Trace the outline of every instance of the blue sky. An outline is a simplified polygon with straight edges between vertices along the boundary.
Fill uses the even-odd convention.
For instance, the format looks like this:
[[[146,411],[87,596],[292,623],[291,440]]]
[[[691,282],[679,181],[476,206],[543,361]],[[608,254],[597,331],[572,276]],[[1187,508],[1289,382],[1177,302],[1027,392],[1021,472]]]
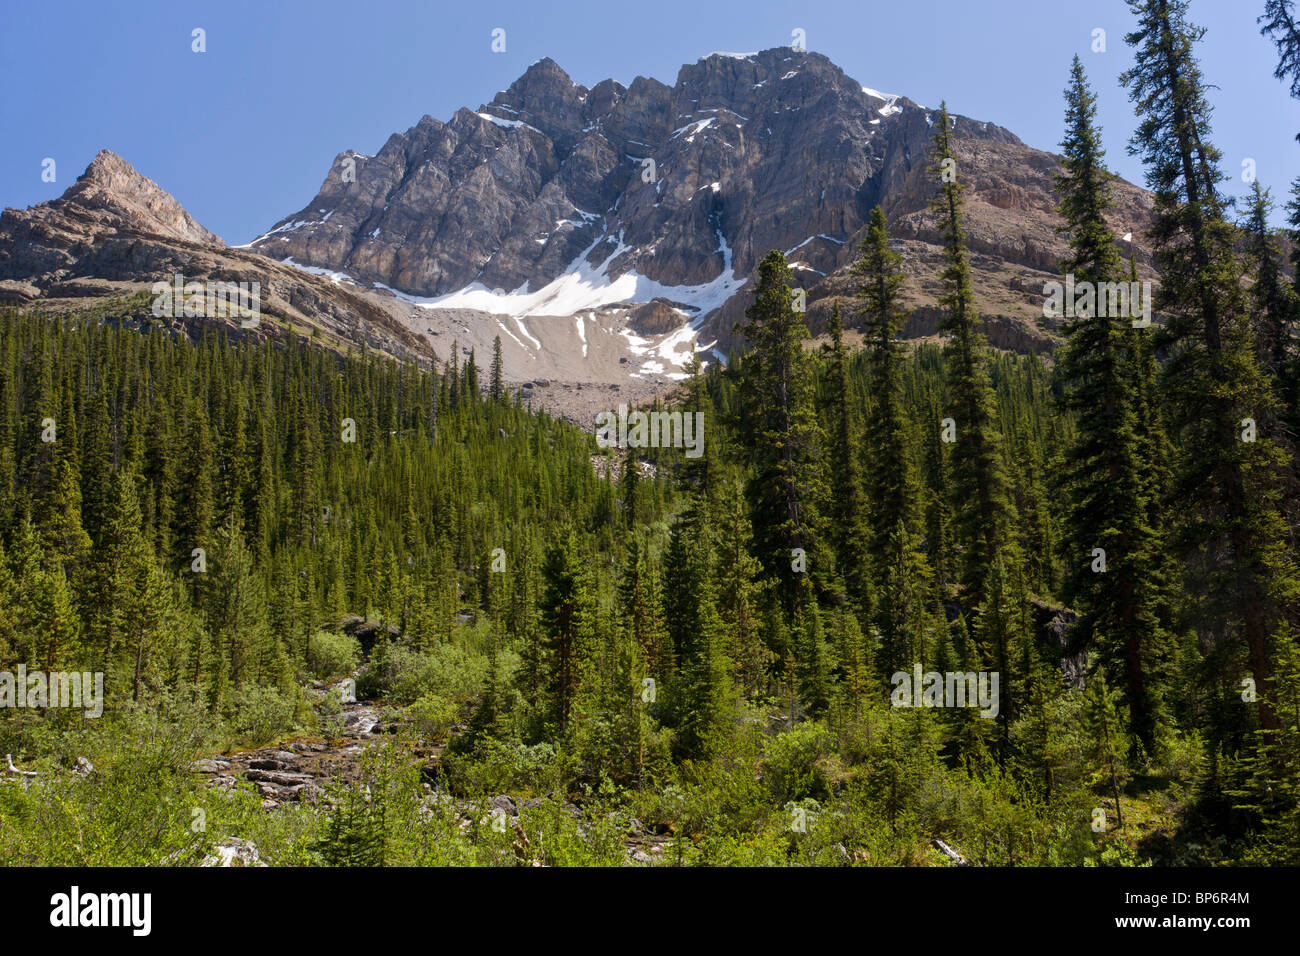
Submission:
[[[1124,149],[1136,119],[1116,76],[1131,63],[1123,35],[1133,23],[1124,0],[983,0],[820,0],[798,3],[719,0],[605,0],[601,2],[417,2],[413,0],[224,0],[220,3],[44,0],[37,4],[0,0],[0,132],[0,206],[25,206],[61,195],[101,147],[111,148],[176,196],[199,221],[233,244],[246,242],[312,199],[336,154],[349,147],[373,155],[391,133],[411,127],[425,112],[445,121],[460,106],[478,107],[542,56],[551,56],[578,82],[589,86],[609,76],[628,84],[639,73],[672,83],[680,66],[714,50],[747,51],[788,44],[793,28],[804,29],[809,49],[824,53],[862,84],[932,106],[945,97],[953,111],[1008,127],[1031,146],[1055,150],[1060,139],[1064,89],[1071,55],[1078,51],[1098,92],[1110,166],[1130,180],[1141,182],[1142,168]],[[1234,179],[1228,191],[1242,194],[1241,162],[1252,158],[1261,181],[1281,199],[1300,170],[1300,106],[1272,76],[1276,53],[1253,22],[1264,0],[1192,0],[1193,19],[1210,31],[1198,50],[1215,109],[1214,138]],[[41,163],[47,156],[56,159],[57,182],[42,182]],[[191,52],[191,29],[205,29],[207,52]],[[506,53],[491,52],[491,30],[506,29]],[[1106,30],[1107,52],[1090,51],[1094,28]]]

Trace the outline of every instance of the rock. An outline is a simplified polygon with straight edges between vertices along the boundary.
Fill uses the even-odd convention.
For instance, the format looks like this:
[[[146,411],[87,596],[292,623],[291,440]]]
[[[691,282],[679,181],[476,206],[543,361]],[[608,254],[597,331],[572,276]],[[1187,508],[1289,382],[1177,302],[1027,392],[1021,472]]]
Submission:
[[[673,331],[683,324],[683,316],[672,303],[661,297],[656,297],[649,302],[636,307],[629,311],[626,319],[628,328],[640,335],[646,336],[661,335]]]
[[[246,778],[251,781],[268,784],[277,787],[290,787],[299,786],[313,782],[314,778],[310,774],[295,772],[280,772],[250,769],[245,772]]]
[[[229,761],[206,758],[194,761],[191,765],[191,769],[197,772],[206,773],[217,773],[223,770],[228,769],[230,765]]]
[[[510,797],[506,795],[500,795],[493,798],[489,803],[490,808],[504,810],[508,815],[515,816],[518,814],[518,808],[514,800]]]
[[[253,842],[236,838],[226,838],[214,848],[214,852],[199,863],[199,867],[263,867],[268,865],[261,861],[257,848]]]
[[[1032,607],[1040,646],[1050,659],[1058,661],[1065,680],[1072,689],[1080,690],[1085,687],[1088,662],[1087,648],[1076,647],[1070,636],[1078,617],[1076,611],[1039,601],[1032,601]]]
[[[332,690],[338,695],[339,702],[343,704],[353,704],[357,702],[356,691],[356,680],[350,677],[342,680],[332,686]]]
[[[351,736],[365,736],[372,733],[379,724],[379,717],[374,711],[368,708],[363,708],[347,712],[343,716],[344,732]]]
[[[0,305],[27,306],[41,296],[41,289],[30,282],[19,280],[0,280]]]

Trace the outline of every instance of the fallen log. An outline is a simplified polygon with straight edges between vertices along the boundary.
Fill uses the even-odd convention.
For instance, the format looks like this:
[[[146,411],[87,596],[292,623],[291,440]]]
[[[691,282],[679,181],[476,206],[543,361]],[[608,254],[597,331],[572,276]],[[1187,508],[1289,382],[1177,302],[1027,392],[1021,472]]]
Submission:
[[[943,841],[937,838],[932,840],[932,844],[941,852],[951,860],[956,866],[966,866],[970,865],[968,861],[952,848]]]

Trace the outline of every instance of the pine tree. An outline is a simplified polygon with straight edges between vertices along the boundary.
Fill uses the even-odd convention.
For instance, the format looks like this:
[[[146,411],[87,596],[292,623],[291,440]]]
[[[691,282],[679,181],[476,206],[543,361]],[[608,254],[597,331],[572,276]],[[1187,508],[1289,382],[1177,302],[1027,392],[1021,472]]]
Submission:
[[[921,657],[922,634],[907,634],[906,630],[917,625],[924,599],[915,587],[918,582],[927,588],[932,577],[921,547],[917,506],[919,487],[903,406],[902,357],[897,339],[901,323],[899,300],[905,277],[901,269],[901,257],[890,248],[887,221],[879,205],[872,212],[859,258],[852,269],[860,284],[868,358],[870,411],[866,430],[867,484],[871,518],[870,552],[880,570],[876,575],[877,621],[885,657],[891,667],[907,668]]]
[[[951,464],[951,489],[954,505],[956,538],[964,549],[962,581],[969,603],[975,605],[988,570],[1005,544],[1010,516],[1010,505],[999,435],[994,422],[994,398],[989,378],[987,348],[975,324],[977,316],[963,221],[965,190],[959,179],[958,164],[952,142],[952,122],[944,102],[936,119],[930,170],[941,182],[934,205],[943,237],[944,257],[941,331],[950,337],[944,353],[949,366],[949,386],[956,432]]]
[[[1269,419],[1275,401],[1260,370],[1234,246],[1236,231],[1226,219],[1219,151],[1212,145],[1203,79],[1192,49],[1204,32],[1187,21],[1187,0],[1129,0],[1139,27],[1125,38],[1135,51],[1135,65],[1121,76],[1141,121],[1130,147],[1147,165],[1147,184],[1157,196],[1152,238],[1162,281],[1158,305],[1166,320],[1163,338],[1169,357],[1164,376],[1172,429],[1181,449],[1176,489],[1182,523],[1177,541],[1189,572],[1183,589],[1191,603],[1189,621],[1214,642],[1240,642],[1257,687],[1267,689],[1271,681],[1271,639],[1275,628],[1296,600],[1296,580],[1286,554],[1274,475],[1280,464],[1276,449],[1265,433],[1256,437],[1250,426]],[[1276,717],[1263,695],[1258,712],[1264,728],[1276,727]]]
[[[211,696],[214,707],[226,704],[225,693],[228,688],[236,688],[255,677],[254,665],[269,639],[264,587],[255,575],[251,557],[237,523],[229,517],[213,536],[213,549],[208,559],[208,570],[202,577],[202,603],[208,627],[213,637],[218,659],[212,662],[214,681]]]
[[[619,582],[618,605],[621,624],[639,652],[648,674],[652,677],[656,675],[667,651],[667,639],[661,615],[662,599],[657,570],[651,562],[648,543],[633,539],[628,543],[624,566]]]
[[[1116,827],[1123,828],[1121,794],[1129,779],[1128,754],[1131,750],[1119,716],[1118,694],[1111,691],[1107,684],[1104,671],[1099,669],[1089,677],[1083,708],[1083,728],[1086,747],[1085,757],[1090,771],[1090,783],[1101,790],[1112,799],[1116,813]]]
[[[790,270],[782,253],[773,249],[760,263],[758,284],[742,330],[751,346],[739,361],[738,424],[753,464],[747,488],[754,528],[754,547],[768,577],[776,581],[788,616],[808,598],[808,573],[824,577],[829,571],[830,556],[822,535],[820,505],[825,493],[819,469],[820,430],[813,408],[810,369],[802,344],[808,333],[802,317],[793,307]]]
[[[696,497],[673,527],[667,561],[669,572],[665,590],[665,622],[677,669],[670,686],[671,706],[679,730],[678,753],[685,757],[706,757],[713,753],[724,731],[732,697],[731,664],[725,653],[725,638],[711,573],[715,553],[701,499]]]
[[[743,491],[738,482],[728,480],[719,492],[714,520],[717,528],[716,547],[715,585],[719,615],[725,636],[725,652],[733,664],[735,684],[743,691],[753,693],[765,686],[766,674],[774,658],[763,639],[761,614],[765,598],[760,582],[761,566],[751,553],[752,536],[743,498]]]
[[[924,440],[922,461],[924,524],[928,562],[935,572],[937,586],[942,590],[947,588],[951,581],[952,566],[951,513],[949,502],[948,468],[944,453],[945,444],[942,440],[942,421],[938,403],[933,394],[927,392],[924,408]]]
[[[25,518],[15,530],[9,554],[9,569],[13,583],[9,603],[10,631],[7,642],[11,647],[14,662],[28,662],[29,666],[52,668],[56,663],[71,662],[81,667],[83,626],[69,582],[58,563],[46,560],[36,528]],[[92,647],[93,660],[102,661],[102,657],[94,653],[98,649]]]
[[[798,695],[807,716],[814,718],[822,717],[829,708],[832,698],[831,678],[835,663],[825,637],[821,613],[814,598],[807,606],[801,608],[794,624],[797,653],[795,658]]]
[[[1077,414],[1077,427],[1062,482],[1067,494],[1066,596],[1080,613],[1078,637],[1082,644],[1099,648],[1093,664],[1123,675],[1124,701],[1130,712],[1131,730],[1149,752],[1154,752],[1163,693],[1164,641],[1150,576],[1156,557],[1157,532],[1150,527],[1137,430],[1136,403],[1126,349],[1132,319],[1115,308],[1119,300],[1102,295],[1103,287],[1124,280],[1122,262],[1106,217],[1111,205],[1112,176],[1105,167],[1094,96],[1076,55],[1068,86],[1063,171],[1056,180],[1070,251],[1061,271],[1074,277],[1075,287],[1094,291],[1095,300],[1078,299],[1075,316],[1064,324],[1067,343],[1061,354],[1060,371],[1066,385],[1066,406]]]
[[[568,728],[582,680],[582,669],[594,636],[595,618],[595,600],[592,594],[587,565],[579,551],[575,534],[571,530],[564,533],[548,550],[542,568],[543,591],[540,606],[542,639],[546,654],[546,684],[549,701],[549,717],[563,734]]]
[[[493,402],[502,402],[506,396],[505,387],[503,381],[503,369],[502,348],[500,336],[494,336],[493,355],[490,373],[490,394]]]
[[[869,389],[871,413],[868,419],[866,449],[868,462],[867,481],[871,505],[872,553],[880,554],[899,522],[912,526],[915,518],[916,482],[903,409],[900,344],[896,341],[901,324],[899,300],[905,277],[901,269],[901,257],[890,248],[886,219],[879,205],[872,211],[858,261],[852,267],[860,285],[863,321],[870,366]]]
[[[176,549],[176,562],[188,567],[194,548],[209,549],[215,513],[214,492],[215,458],[207,414],[201,403],[194,402],[186,440],[185,468],[182,476],[180,502],[176,510],[177,525],[173,538]]]
[[[83,565],[90,552],[91,541],[82,524],[82,503],[78,468],[70,458],[64,457],[59,460],[48,492],[38,507],[41,534],[47,554],[56,559],[66,575],[71,575]]]
[[[1261,24],[1261,34],[1270,37],[1278,48],[1279,61],[1274,71],[1275,78],[1289,82],[1289,93],[1294,98],[1300,98],[1300,24],[1297,20],[1293,0],[1266,0],[1264,13],[1256,21]],[[1295,136],[1300,141],[1300,131]]]
[[[848,597],[859,615],[865,616],[870,610],[867,528],[867,503],[864,498],[861,462],[862,451],[854,396],[848,368],[839,303],[837,298],[833,304],[828,330],[832,340],[828,358],[827,379],[830,418],[828,463],[829,477],[835,488],[832,505],[831,538],[836,551],[837,565],[843,574]]]
[[[1280,403],[1282,417],[1287,420],[1296,407],[1296,366],[1293,354],[1294,327],[1300,307],[1293,287],[1284,282],[1280,261],[1281,255],[1277,239],[1268,225],[1273,206],[1269,193],[1256,179],[1252,186],[1249,211],[1244,227],[1248,238],[1248,255],[1254,273],[1250,304],[1261,369],[1269,378]],[[1271,435],[1277,440],[1280,432],[1269,423]]]

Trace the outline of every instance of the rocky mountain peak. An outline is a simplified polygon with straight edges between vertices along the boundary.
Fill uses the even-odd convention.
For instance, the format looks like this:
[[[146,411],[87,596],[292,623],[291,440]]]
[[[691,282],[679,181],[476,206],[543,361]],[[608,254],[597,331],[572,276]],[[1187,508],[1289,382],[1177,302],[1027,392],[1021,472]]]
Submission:
[[[119,321],[168,324],[173,330],[196,335],[215,324],[238,336],[290,337],[309,329],[322,344],[340,351],[362,345],[395,356],[428,361],[432,348],[391,316],[384,304],[366,297],[355,289],[241,248],[231,248],[202,226],[172,196],[111,150],[100,150],[83,173],[60,197],[23,209],[4,209],[0,216],[0,304],[77,311],[107,301]],[[250,326],[232,312],[156,315],[151,307],[153,283],[183,275],[187,281],[235,283],[258,289],[259,323]]]
[[[532,63],[518,79],[514,81],[505,93],[526,106],[529,99],[546,96],[558,92],[562,94],[576,88],[580,95],[586,92],[586,87],[579,87],[563,69],[551,57],[545,57]]]
[[[783,250],[807,293],[814,329],[825,301],[854,293],[846,271],[873,205],[883,205],[896,239],[909,255],[915,307],[934,306],[939,238],[928,211],[935,184],[926,171],[936,109],[863,85],[822,54],[780,47],[751,53],[712,53],[680,68],[672,86],[641,76],[627,86],[608,78],[589,88],[576,83],[554,60],[544,58],[478,110],[460,109],[445,125],[427,117],[405,133],[394,134],[374,158],[355,157],[356,181],[343,181],[332,168],[315,200],[254,241],[253,248],[273,258],[344,274],[366,288],[387,288],[427,308],[474,310],[500,316],[575,316],[582,308],[633,308],[659,299],[659,324],[674,310],[706,341],[727,342],[744,309],[753,271],[769,249]],[[1014,346],[1051,341],[1032,291],[1039,274],[1053,274],[1064,248],[1055,228],[1054,155],[1027,148],[1014,134],[993,124],[954,114],[954,145],[969,192],[968,229],[986,310],[1024,328],[1024,339],[1002,338]],[[1144,216],[1141,190],[1122,184],[1119,213],[1133,226]]]
[[[168,193],[152,180],[144,176],[119,155],[107,149],[101,149],[78,179],[59,201],[75,203],[88,209],[109,212],[121,218],[124,228],[165,238],[222,245],[221,239],[203,227]]]

